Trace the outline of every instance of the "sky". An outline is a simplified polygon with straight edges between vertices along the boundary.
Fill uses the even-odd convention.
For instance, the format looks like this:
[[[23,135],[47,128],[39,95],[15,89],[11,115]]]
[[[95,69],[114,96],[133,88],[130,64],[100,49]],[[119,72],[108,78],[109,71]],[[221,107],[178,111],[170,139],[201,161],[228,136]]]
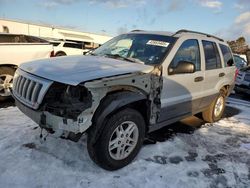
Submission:
[[[217,35],[227,40],[234,40],[243,35],[250,45],[250,0],[0,0],[0,18],[19,20],[46,24],[74,29],[87,32],[104,33],[108,35],[115,36],[121,33],[136,29],[149,30],[171,31],[174,32],[180,29],[188,29]]]

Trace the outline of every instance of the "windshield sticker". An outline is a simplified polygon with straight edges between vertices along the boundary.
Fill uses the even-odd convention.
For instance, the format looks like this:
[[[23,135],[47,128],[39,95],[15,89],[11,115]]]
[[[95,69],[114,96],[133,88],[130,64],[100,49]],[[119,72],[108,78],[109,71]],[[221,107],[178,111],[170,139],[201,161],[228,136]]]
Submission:
[[[168,42],[160,41],[153,40],[149,40],[146,44],[148,45],[159,46],[164,47],[168,47],[169,45],[169,43]]]

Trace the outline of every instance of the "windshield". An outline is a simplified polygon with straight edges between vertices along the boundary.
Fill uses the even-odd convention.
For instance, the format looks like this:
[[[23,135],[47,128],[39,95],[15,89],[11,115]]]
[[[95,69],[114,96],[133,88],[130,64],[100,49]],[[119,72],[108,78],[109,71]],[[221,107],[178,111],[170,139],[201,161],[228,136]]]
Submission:
[[[107,42],[97,49],[91,53],[93,55],[110,57],[111,58],[119,58],[127,61],[136,62],[152,65],[161,63],[166,54],[169,50],[174,42],[175,42],[176,38],[168,36],[161,35],[143,34],[135,34],[124,34],[114,38]]]

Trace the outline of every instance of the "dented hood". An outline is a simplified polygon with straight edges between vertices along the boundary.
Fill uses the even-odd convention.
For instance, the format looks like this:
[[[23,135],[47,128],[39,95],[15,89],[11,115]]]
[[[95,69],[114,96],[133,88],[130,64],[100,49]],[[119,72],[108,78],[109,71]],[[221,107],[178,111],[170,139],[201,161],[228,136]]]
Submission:
[[[79,83],[96,79],[113,76],[137,72],[142,72],[147,73],[153,70],[153,66],[119,60],[104,57],[94,56],[70,56],[68,57],[57,57],[53,58],[34,61],[25,63],[20,66],[20,69],[27,72],[40,77],[59,82],[72,85],[78,85]]]

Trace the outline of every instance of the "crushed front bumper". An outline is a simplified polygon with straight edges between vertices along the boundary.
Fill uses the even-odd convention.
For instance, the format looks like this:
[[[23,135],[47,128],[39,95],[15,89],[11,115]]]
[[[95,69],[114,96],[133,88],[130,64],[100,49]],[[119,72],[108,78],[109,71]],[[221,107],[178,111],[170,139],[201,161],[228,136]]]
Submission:
[[[26,115],[29,117],[40,126],[40,127],[45,129],[56,134],[56,135],[61,136],[63,135],[66,136],[70,133],[72,133],[76,134],[81,133],[81,128],[80,130],[81,124],[78,123],[78,121],[74,121],[73,119],[68,119],[54,115],[48,112],[43,112],[36,110],[34,110],[24,105],[19,101],[16,99],[15,98],[15,103],[18,108]]]

